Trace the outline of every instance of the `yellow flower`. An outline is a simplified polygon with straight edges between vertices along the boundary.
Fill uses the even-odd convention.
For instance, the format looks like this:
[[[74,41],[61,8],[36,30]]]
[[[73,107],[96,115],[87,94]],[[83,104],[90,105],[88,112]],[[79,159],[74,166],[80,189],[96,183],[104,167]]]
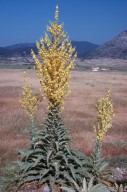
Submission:
[[[63,30],[63,24],[58,24],[58,12],[59,14],[58,6],[56,6],[55,18],[55,22],[50,22],[50,26],[47,26],[47,32],[49,33],[45,33],[44,37],[36,44],[40,58],[39,59],[37,57],[33,51],[32,52],[32,56],[34,60],[36,65],[37,75],[40,81],[40,83],[44,90],[44,96],[47,98],[48,102],[49,108],[53,108],[56,107],[61,109],[64,102],[64,97],[68,94],[69,90],[68,81],[70,77],[70,73],[69,75],[70,70],[74,67],[74,62],[76,57],[75,50],[72,46],[71,43],[66,36],[66,35]],[[41,58],[42,62],[42,64],[40,60]]]
[[[97,104],[96,106],[98,118],[97,121],[97,126],[94,126],[94,130],[96,134],[97,138],[97,140],[102,141],[103,138],[105,134],[112,125],[111,123],[112,119],[113,115],[114,117],[113,111],[113,107],[112,102],[110,98],[110,91],[109,89],[107,97],[99,99]]]
[[[22,107],[28,114],[33,115],[35,112],[40,100],[40,93],[38,92],[35,94],[33,94],[33,89],[31,84],[30,88],[27,84],[27,80],[26,71],[24,71],[24,82],[22,94],[19,99],[19,101]]]

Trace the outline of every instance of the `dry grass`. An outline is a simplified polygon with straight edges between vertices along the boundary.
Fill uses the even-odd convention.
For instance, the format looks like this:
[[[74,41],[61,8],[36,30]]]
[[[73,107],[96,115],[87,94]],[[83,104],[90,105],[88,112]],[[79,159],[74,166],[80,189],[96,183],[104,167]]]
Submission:
[[[66,125],[68,128],[73,141],[72,145],[78,149],[88,154],[90,154],[93,148],[95,137],[93,130],[93,126],[96,122],[96,114],[95,105],[99,97],[106,95],[109,88],[112,88],[112,99],[114,104],[115,112],[115,116],[113,120],[113,124],[112,128],[104,138],[103,147],[104,145],[103,152],[105,156],[120,155],[127,155],[127,99],[127,86],[126,88],[127,77],[126,73],[114,72],[110,72],[106,73],[102,72],[84,72],[72,71],[71,87],[71,94],[67,98],[65,104],[65,109],[62,115]],[[19,95],[21,92],[21,87],[23,83],[23,70],[2,69],[0,72],[0,155],[0,166],[4,166],[13,160],[17,158],[17,153],[19,149],[26,147],[29,143],[29,136],[28,132],[29,128],[29,120],[27,115],[23,111],[20,107],[18,100]],[[42,101],[37,113],[37,118],[38,126],[40,127],[46,115],[46,103]],[[37,90],[39,83],[34,70],[28,70],[28,81],[33,84],[34,88]]]

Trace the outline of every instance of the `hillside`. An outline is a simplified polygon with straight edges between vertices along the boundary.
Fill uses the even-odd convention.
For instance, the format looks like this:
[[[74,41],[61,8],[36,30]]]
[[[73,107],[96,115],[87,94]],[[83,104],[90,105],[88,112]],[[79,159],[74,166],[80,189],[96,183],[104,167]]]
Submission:
[[[109,41],[100,46],[86,41],[72,41],[72,45],[75,47],[77,52],[78,58],[89,59],[109,58],[116,59],[127,59],[127,30],[122,32],[115,37]],[[4,47],[0,47],[0,63],[9,62],[19,62],[32,63],[31,54],[31,49],[33,49],[36,54],[37,52],[37,51],[35,43],[19,43],[21,44],[17,44],[9,46]]]
[[[34,50],[35,53],[37,53],[37,51],[35,43],[19,43],[21,44],[17,44],[9,46],[4,47],[0,47],[0,62],[13,61],[13,62],[16,61],[23,61],[24,63],[25,59],[28,63],[28,61],[32,62],[31,57],[31,49]],[[79,41],[72,41],[72,44],[76,49],[78,57],[83,57],[81,56],[92,50],[98,47],[98,45],[93,44],[89,42],[83,41],[77,42]]]
[[[90,53],[84,54],[83,58],[91,59],[104,58],[110,58],[117,59],[115,58],[123,59],[127,59],[127,30],[123,32],[122,32],[115,37],[109,41],[100,46],[92,51],[88,52]]]
[[[72,45],[76,48],[77,54],[79,58],[82,57],[82,56],[90,51],[91,51],[97,48],[98,47],[100,46],[86,41],[72,41]]]

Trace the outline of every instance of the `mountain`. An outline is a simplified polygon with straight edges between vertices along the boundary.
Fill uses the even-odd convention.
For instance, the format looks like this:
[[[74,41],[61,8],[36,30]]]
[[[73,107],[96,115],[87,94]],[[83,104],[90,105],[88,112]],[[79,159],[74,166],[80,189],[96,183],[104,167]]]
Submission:
[[[91,59],[104,58],[110,58],[117,59],[115,58],[123,59],[127,59],[127,30],[125,31],[124,31],[119,34],[115,37],[109,41],[100,46],[92,51],[88,52],[90,53],[84,54],[83,58]]]
[[[100,46],[86,41],[72,41],[72,46],[74,46],[76,48],[77,54],[79,58],[81,57],[88,52],[93,50],[98,47]]]
[[[0,56],[4,56],[5,57],[10,55],[10,50],[7,49],[3,47],[0,47]]]
[[[30,56],[31,52],[31,49],[35,51],[36,54],[37,52],[36,44],[34,43],[19,43],[21,44],[17,44],[9,46],[4,47],[0,47],[0,58],[4,58],[7,59],[4,57],[25,57]],[[83,41],[77,42],[79,41],[72,41],[72,44],[76,49],[78,57],[80,57],[86,53],[98,47],[98,45],[93,44],[89,42]]]
[[[18,43],[20,44],[9,45],[11,46],[7,46],[4,48],[11,49],[22,49],[31,47],[35,47],[35,43]]]
[[[86,41],[72,41],[72,44],[76,49],[78,57],[84,59],[91,59],[106,58],[110,58],[117,59],[115,58],[123,59],[127,59],[127,30],[122,32],[109,41],[100,46]],[[28,62],[32,62],[31,55],[31,50],[32,48],[37,55],[37,49],[35,43],[20,43],[13,45],[4,47],[0,47],[0,62],[9,61],[7,62],[13,61],[11,62],[17,61]]]

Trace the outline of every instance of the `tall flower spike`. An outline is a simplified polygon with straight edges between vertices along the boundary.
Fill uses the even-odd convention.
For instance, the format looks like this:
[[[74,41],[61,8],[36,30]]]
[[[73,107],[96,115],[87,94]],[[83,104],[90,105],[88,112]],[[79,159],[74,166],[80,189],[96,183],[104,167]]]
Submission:
[[[47,33],[45,33],[43,39],[40,40],[40,42],[37,42],[37,47],[40,58],[39,59],[37,57],[33,51],[32,52],[32,56],[35,62],[37,71],[37,75],[40,81],[40,83],[44,90],[44,94],[45,98],[47,98],[48,102],[48,106],[50,109],[53,108],[57,108],[62,109],[62,104],[63,106],[65,96],[67,96],[69,89],[69,85],[68,81],[70,77],[70,73],[69,75],[70,70],[74,67],[74,62],[76,57],[75,50],[72,46],[71,43],[66,36],[66,35],[63,30],[63,24],[58,24],[58,6],[56,6],[55,18],[55,22],[50,22],[50,26],[47,26]],[[41,59],[42,60],[42,64],[40,60]]]
[[[22,107],[28,114],[33,115],[34,115],[35,112],[40,100],[40,94],[39,92],[34,95],[33,93],[33,89],[31,84],[30,88],[27,84],[27,78],[26,71],[24,71],[24,82],[22,94],[19,99],[19,101]]]
[[[108,130],[109,129],[111,128],[112,124],[111,125],[112,118],[114,114],[113,113],[113,107],[112,102],[110,98],[110,90],[109,90],[107,95],[104,99],[104,97],[98,100],[97,107],[96,105],[98,118],[97,122],[97,126],[94,126],[94,130],[96,134],[97,138],[97,140],[101,142],[105,134]]]

